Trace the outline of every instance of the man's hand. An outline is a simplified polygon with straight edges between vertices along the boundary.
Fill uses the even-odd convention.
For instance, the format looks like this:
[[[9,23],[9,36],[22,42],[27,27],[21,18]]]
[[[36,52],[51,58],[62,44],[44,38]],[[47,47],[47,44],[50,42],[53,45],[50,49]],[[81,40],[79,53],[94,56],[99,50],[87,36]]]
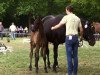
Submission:
[[[54,27],[51,27],[51,30],[54,30]]]
[[[51,30],[54,30],[60,28],[63,24],[60,23],[56,25],[52,27],[51,26]]]
[[[84,38],[80,37],[80,42],[84,40],[82,39]]]
[[[80,48],[83,44],[83,38],[81,36],[79,42],[79,46]]]

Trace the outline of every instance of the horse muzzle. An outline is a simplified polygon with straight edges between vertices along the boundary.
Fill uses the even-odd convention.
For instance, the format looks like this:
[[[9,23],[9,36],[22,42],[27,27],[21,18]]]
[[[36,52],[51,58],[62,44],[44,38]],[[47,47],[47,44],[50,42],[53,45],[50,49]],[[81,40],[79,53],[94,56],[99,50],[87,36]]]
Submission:
[[[95,44],[95,40],[89,40],[88,42],[90,46],[94,46]]]

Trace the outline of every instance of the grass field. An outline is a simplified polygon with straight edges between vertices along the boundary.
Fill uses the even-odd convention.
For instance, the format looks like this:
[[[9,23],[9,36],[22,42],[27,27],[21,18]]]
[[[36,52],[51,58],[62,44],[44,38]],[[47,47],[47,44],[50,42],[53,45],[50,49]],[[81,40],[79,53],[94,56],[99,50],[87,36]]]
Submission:
[[[31,71],[30,72],[28,68],[29,64],[29,52],[30,46],[29,48],[29,43],[23,43],[23,38],[18,38],[15,40],[10,40],[12,41],[8,43],[5,37],[3,40],[4,41],[0,40],[0,42],[2,42],[6,45],[8,46],[12,46],[13,48],[13,52],[7,52],[7,54],[0,53],[0,75],[36,75],[35,72],[34,61],[34,57],[33,60],[33,70]],[[79,60],[78,75],[100,75],[100,41],[96,42],[95,46],[93,47],[89,46],[87,42],[84,41],[84,43],[83,47],[80,47],[79,50],[78,57],[79,55]],[[65,48],[64,44],[62,45],[59,46],[58,54],[59,52],[58,56],[58,60],[59,64],[58,73],[55,73],[51,70],[53,69],[48,69],[48,73],[44,73],[44,72],[43,65],[44,67],[42,57],[40,57],[39,64],[39,74],[37,75],[66,75],[67,70],[66,67],[67,66],[66,63],[66,57]],[[53,51],[52,44],[49,45],[50,49],[50,55],[51,67],[53,63]]]

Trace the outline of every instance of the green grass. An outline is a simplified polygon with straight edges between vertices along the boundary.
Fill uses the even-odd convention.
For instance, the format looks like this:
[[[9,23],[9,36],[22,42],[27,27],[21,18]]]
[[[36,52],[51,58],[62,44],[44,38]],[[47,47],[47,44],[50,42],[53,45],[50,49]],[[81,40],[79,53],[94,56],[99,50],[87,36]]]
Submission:
[[[2,53],[0,53],[0,75],[36,75],[35,72],[34,61],[34,57],[33,60],[33,70],[31,71],[30,72],[28,68],[29,64],[29,49],[30,51],[29,43],[23,43],[23,38],[17,38],[16,40],[12,40],[8,43],[5,37],[3,40],[4,41],[0,40],[2,42],[6,45],[8,46],[12,46],[13,48],[13,52],[7,52],[7,54],[6,55]],[[94,47],[89,46],[87,42],[85,42],[83,43],[87,45],[85,46],[84,44],[84,46],[79,48],[79,54],[78,52],[79,62],[78,71],[78,75],[100,75],[100,41],[98,41]],[[67,71],[66,66],[67,66],[66,63],[67,62],[66,59],[65,45],[64,44],[59,46],[58,55],[58,60],[59,64],[58,73],[55,73],[51,70],[53,69],[48,69],[48,72],[50,73],[44,73],[44,71],[43,66],[44,66],[43,62],[42,57],[40,57],[39,64],[39,74],[37,75],[65,75]],[[50,55],[51,67],[53,64],[53,49],[52,51],[53,47],[52,44],[49,45],[50,49]]]

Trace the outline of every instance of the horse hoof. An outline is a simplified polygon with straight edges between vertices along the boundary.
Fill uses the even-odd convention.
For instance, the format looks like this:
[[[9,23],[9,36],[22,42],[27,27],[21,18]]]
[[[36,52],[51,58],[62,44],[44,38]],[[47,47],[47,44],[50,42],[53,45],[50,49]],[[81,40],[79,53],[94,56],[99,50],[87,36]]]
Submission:
[[[38,68],[35,69],[36,74],[38,74]]]
[[[56,73],[57,73],[57,70],[55,69],[52,70]]]
[[[49,69],[52,69],[50,68],[52,67],[48,66]]]
[[[48,73],[47,68],[44,68],[45,73]]]
[[[36,74],[38,74],[38,70],[36,70]]]
[[[48,73],[47,69],[45,72],[46,73]]]
[[[56,68],[60,68],[57,64]]]
[[[29,70],[32,71],[32,67],[29,66]]]
[[[31,71],[32,71],[32,68],[28,69]]]

